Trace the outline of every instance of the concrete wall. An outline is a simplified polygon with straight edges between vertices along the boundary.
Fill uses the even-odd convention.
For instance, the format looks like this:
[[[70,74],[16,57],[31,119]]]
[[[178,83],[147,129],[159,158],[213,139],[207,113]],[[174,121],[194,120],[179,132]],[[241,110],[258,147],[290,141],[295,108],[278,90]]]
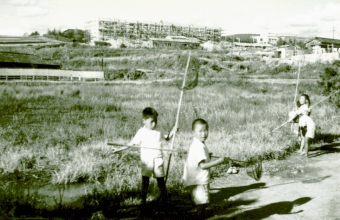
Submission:
[[[280,58],[279,56],[278,58],[286,59],[290,59],[293,55],[294,51],[286,48],[280,48],[276,51],[280,52],[281,52]]]
[[[335,60],[339,60],[340,58],[339,52],[335,52],[337,53],[331,53],[313,54],[308,54],[304,55],[292,56],[291,59],[293,61],[298,61],[315,62],[330,62]]]
[[[21,79],[27,79],[28,77],[34,79],[34,77],[41,78],[41,77],[45,77],[46,79],[51,78],[66,78],[71,80],[75,78],[79,80],[84,79],[104,79],[104,72],[100,71],[78,71],[64,70],[42,69],[14,69],[0,68],[0,79],[6,80],[15,77]]]

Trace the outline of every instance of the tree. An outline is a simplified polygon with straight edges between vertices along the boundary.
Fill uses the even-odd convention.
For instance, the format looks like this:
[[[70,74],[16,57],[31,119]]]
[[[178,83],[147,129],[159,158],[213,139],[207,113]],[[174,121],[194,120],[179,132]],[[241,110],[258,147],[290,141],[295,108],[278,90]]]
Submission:
[[[40,36],[39,32],[37,31],[35,31],[31,33],[30,36]]]
[[[305,43],[301,41],[297,41],[296,44],[297,45],[302,49],[306,48],[305,45]]]
[[[49,35],[60,36],[61,35],[61,31],[60,30],[56,30],[55,27],[53,30],[49,30],[48,28],[47,34]]]
[[[326,67],[323,73],[320,74],[321,81],[318,82],[318,84],[323,90],[323,94],[328,95],[337,91],[340,90],[340,60],[335,60],[330,67]],[[330,98],[330,102],[334,104],[338,107],[340,107],[340,97],[339,92],[331,97]]]
[[[61,34],[63,37],[76,40],[78,42],[83,42],[85,41],[84,37],[85,39],[85,31],[78,29],[68,29],[61,33]]]
[[[279,39],[277,42],[277,45],[278,47],[283,45],[287,45],[287,43],[284,39],[280,38]]]

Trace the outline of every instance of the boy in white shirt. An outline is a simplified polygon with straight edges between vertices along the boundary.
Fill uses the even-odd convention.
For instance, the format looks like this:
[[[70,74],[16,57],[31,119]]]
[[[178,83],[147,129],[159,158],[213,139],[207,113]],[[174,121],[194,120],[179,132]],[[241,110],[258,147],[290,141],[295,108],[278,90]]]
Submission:
[[[292,111],[289,113],[289,117],[292,123],[297,123],[298,125],[299,118],[302,113],[302,112],[307,111],[309,112],[308,115],[309,116],[310,116],[310,110],[309,108],[310,104],[310,100],[308,95],[306,94],[302,94],[299,99],[299,100],[296,105],[296,107],[297,109]],[[299,140],[301,139],[300,134],[299,128],[298,126],[294,132],[295,134],[299,135]]]
[[[302,116],[300,116],[299,121],[299,129],[302,137],[301,142],[300,149],[301,155],[307,154],[306,155],[308,158],[308,153],[310,144],[310,140],[314,138],[315,136],[315,132],[316,126],[314,122],[311,117],[308,116],[309,111],[305,110],[307,111],[302,112]],[[305,152],[303,152],[303,150],[305,147]]]
[[[183,179],[192,198],[197,208],[197,213],[199,217],[204,217],[205,208],[210,201],[209,191],[210,175],[210,168],[229,161],[229,159],[221,157],[216,160],[211,161],[210,155],[208,149],[205,145],[205,141],[208,136],[208,124],[205,120],[201,119],[197,119],[193,121],[192,126],[194,137],[188,153],[187,159],[184,165]]]
[[[142,199],[142,205],[145,209],[148,188],[149,186],[150,177],[152,176],[156,179],[161,193],[160,198],[164,199],[166,192],[165,182],[164,177],[165,175],[163,161],[163,153],[162,149],[161,140],[170,140],[173,135],[175,131],[175,126],[169,134],[165,133],[162,129],[157,128],[157,121],[158,113],[152,108],[149,107],[144,109],[142,113],[143,117],[143,122],[144,126],[138,130],[136,134],[128,146],[136,145],[140,146],[140,154],[142,170],[142,191],[141,195]],[[158,148],[156,149],[147,149],[149,148]]]
[[[298,131],[299,135],[299,140],[301,141],[299,153],[302,155],[306,154],[307,158],[308,156],[308,152],[310,143],[310,139],[314,139],[316,126],[314,122],[310,116],[311,111],[309,107],[310,105],[310,99],[308,95],[306,94],[302,94],[299,101],[300,105],[300,106],[297,111],[293,112],[291,112],[290,119],[290,120],[294,120],[294,118],[298,117],[298,123],[299,127]],[[304,149],[305,147],[305,152],[303,151]]]

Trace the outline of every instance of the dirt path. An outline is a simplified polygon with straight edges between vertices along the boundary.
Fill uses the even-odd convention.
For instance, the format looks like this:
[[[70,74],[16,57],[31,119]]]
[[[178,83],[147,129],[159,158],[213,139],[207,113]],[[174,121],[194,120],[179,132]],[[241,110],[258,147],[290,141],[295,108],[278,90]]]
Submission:
[[[317,220],[340,219],[340,142],[330,143],[319,146],[312,146],[309,158],[302,156],[295,152],[284,160],[263,161],[263,173],[261,181],[256,181],[247,175],[244,169],[241,169],[239,174],[222,174],[214,179],[211,185],[211,202],[207,211],[210,219],[249,219],[253,220],[266,219],[306,219]],[[159,206],[157,201],[151,201],[149,205],[151,215],[144,219],[190,219],[194,218],[194,207],[190,204],[190,199],[188,194],[184,192],[179,192],[170,195],[167,206]],[[66,187],[65,192],[61,193],[55,186],[47,185],[39,188],[38,192],[41,196],[45,196],[46,205],[53,207],[58,203],[62,194],[62,202],[76,210],[75,213],[82,212],[83,200],[78,199],[84,192],[89,191],[95,186],[92,184],[75,184],[70,187]],[[140,205],[129,205],[120,208],[117,214],[111,213],[104,209],[103,212],[109,219],[141,219],[137,216],[139,215]],[[168,210],[159,214],[152,214],[160,208]],[[100,210],[99,215],[102,215]]]
[[[340,219],[340,148],[340,143],[335,143],[328,145],[320,146],[310,152],[310,159],[295,153],[285,160],[264,162],[264,173],[262,179],[257,182],[249,177],[242,169],[239,174],[226,176],[221,178],[215,179],[211,186],[212,204],[211,219],[316,219]]]
[[[126,80],[98,81],[58,81],[36,80],[18,80],[2,81],[0,82],[7,83],[29,82],[35,82],[57,84],[80,84],[84,83],[95,84],[104,84],[102,83],[109,84],[123,84],[140,85],[144,84],[161,83],[168,83],[174,81],[174,79],[156,79],[154,80]],[[244,78],[236,77],[232,79],[238,79],[250,82],[259,83],[284,84],[296,84],[296,79],[272,79],[250,78]],[[231,79],[227,78],[202,78],[202,77],[198,79],[201,81],[205,81],[209,80],[221,82],[225,81],[227,82]],[[300,79],[300,83],[305,83],[316,84],[318,80],[314,79]]]

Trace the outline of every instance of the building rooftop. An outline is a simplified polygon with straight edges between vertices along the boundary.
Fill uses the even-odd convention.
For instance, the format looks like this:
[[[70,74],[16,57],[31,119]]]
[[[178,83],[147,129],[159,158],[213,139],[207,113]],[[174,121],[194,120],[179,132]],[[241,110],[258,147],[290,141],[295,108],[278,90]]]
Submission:
[[[340,45],[340,41],[339,39],[325,38],[319,37],[315,37],[314,39],[306,43],[306,44],[310,44],[312,42],[316,40],[320,42],[322,44],[328,44],[332,45],[330,44]]]
[[[52,60],[42,59],[38,56],[31,54],[22,53],[6,52],[0,52],[0,62],[3,63],[25,63],[32,64],[51,65],[60,65]]]
[[[269,44],[253,43],[242,43],[234,42],[234,45],[237,46],[242,46],[257,47],[273,47],[273,45]]]

